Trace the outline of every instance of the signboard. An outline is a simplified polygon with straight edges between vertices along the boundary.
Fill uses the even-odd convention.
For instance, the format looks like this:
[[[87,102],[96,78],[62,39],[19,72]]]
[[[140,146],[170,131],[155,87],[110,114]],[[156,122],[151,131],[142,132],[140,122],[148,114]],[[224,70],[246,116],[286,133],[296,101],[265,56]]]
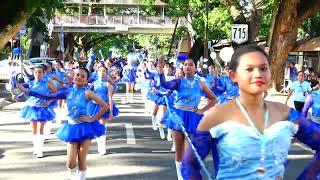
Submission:
[[[232,32],[232,41],[238,44],[240,44],[246,42],[248,39],[248,25],[246,24],[233,24],[231,28]]]
[[[22,35],[26,34],[26,24],[25,26],[24,24],[20,30],[20,35]]]

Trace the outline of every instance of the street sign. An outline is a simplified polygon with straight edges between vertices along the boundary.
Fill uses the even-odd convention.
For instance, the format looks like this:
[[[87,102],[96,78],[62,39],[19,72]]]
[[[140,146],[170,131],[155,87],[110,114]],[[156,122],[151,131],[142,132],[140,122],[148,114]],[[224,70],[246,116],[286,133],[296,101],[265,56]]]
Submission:
[[[26,34],[26,24],[25,26],[24,24],[20,30],[20,35],[22,35]]]
[[[246,24],[233,24],[232,27],[232,41],[238,44],[239,44],[246,42],[248,39],[248,25]]]

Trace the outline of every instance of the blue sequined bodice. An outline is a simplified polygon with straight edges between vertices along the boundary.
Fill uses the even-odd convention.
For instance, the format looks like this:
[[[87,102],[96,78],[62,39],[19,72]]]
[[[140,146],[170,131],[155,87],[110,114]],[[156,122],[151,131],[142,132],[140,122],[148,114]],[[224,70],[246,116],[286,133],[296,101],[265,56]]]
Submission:
[[[178,91],[178,93],[176,97],[175,105],[186,106],[196,107],[199,105],[201,96],[201,89],[199,79],[195,78],[182,78],[181,81],[180,85],[177,91]]]
[[[29,84],[29,89],[35,92],[40,93],[47,93],[49,91],[48,86],[48,82],[45,80],[43,79],[39,81],[37,80],[30,81],[28,84]],[[27,103],[30,105],[41,106],[42,102],[43,103],[47,101],[42,99],[32,96],[28,99]]]
[[[93,82],[94,81],[98,79],[98,73],[95,71],[90,74],[90,78]]]
[[[60,80],[64,81],[64,72],[62,71],[54,71],[54,75],[56,75],[59,79],[60,77]],[[60,83],[59,82],[55,80],[54,82],[57,87]]]
[[[86,88],[84,87],[79,88],[74,85],[74,86],[71,90],[67,96],[66,100],[69,114],[67,115],[72,119],[76,119],[80,117],[80,116],[84,116],[88,115],[87,110],[87,105],[89,101],[87,99],[85,94]]]
[[[158,75],[158,81],[157,81],[159,84],[159,90],[158,91],[162,93],[166,93],[170,91],[169,89],[163,88],[160,84],[160,80]],[[165,77],[166,81],[170,81],[174,79],[175,77],[170,75],[166,75]]]
[[[106,102],[108,103],[109,100],[107,86],[107,82],[103,80],[97,79],[99,80],[94,81],[94,92],[95,94]]]
[[[313,101],[312,108],[312,116],[318,118],[320,117],[320,91],[313,91],[312,94]]]
[[[44,75],[43,80],[47,81],[51,80],[53,75],[52,72],[48,72]]]
[[[266,138],[266,158],[264,163],[265,165],[266,173],[262,176],[258,174],[257,170],[260,166],[261,150],[261,143],[258,136],[252,127],[233,121],[227,121],[212,128],[211,128],[210,132],[213,138],[218,138],[217,148],[219,160],[217,179],[271,179],[282,178],[284,173],[285,168],[284,166],[291,144],[291,139],[298,130],[298,126],[289,121],[281,121],[276,123],[265,129],[264,135]]]
[[[222,87],[223,86],[225,87],[225,91],[228,96],[239,96],[239,87],[233,82],[231,80],[229,77],[230,76],[222,76],[220,79],[220,83],[222,83]]]
[[[135,72],[135,68],[134,67],[130,65],[125,65],[127,66],[124,66],[123,70],[122,74],[123,72],[123,76],[127,77],[134,76]]]
[[[206,75],[206,84],[210,89],[214,83],[215,84],[217,80],[217,76],[214,74],[210,74],[212,73]]]

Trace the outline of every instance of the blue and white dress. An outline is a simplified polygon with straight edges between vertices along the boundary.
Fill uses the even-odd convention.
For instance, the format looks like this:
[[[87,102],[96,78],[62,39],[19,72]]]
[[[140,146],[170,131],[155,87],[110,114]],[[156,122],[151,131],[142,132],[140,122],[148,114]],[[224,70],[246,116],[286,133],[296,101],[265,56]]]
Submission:
[[[167,82],[165,78],[164,74],[159,74],[160,78],[161,86],[167,89],[173,90],[177,90],[177,93],[174,104],[175,109],[173,109],[176,115],[180,118],[181,122],[177,119],[177,121],[173,121],[168,128],[179,131],[183,130],[181,129],[181,123],[189,134],[195,132],[198,125],[203,116],[195,113],[200,102],[201,94],[202,93],[200,84],[200,80],[197,78],[186,78],[176,79]]]
[[[57,137],[62,141],[67,142],[76,142],[80,143],[85,140],[89,139],[93,139],[102,135],[105,134],[106,130],[105,126],[101,124],[96,120],[92,122],[83,122],[78,119],[82,116],[89,116],[90,114],[87,109],[90,100],[87,99],[85,93],[87,89],[86,87],[78,87],[74,84],[69,90],[64,92],[50,93],[38,93],[31,90],[29,93],[30,96],[35,96],[44,99],[66,99],[68,110],[68,121],[61,126],[56,133]]]
[[[41,122],[50,121],[54,119],[55,117],[55,113],[52,108],[47,105],[46,103],[47,101],[43,99],[30,96],[27,101],[27,105],[23,108],[20,115],[28,121],[36,121]],[[27,89],[28,87],[30,91],[34,91],[38,93],[45,93],[49,92],[48,86],[48,82],[43,79],[39,81],[35,80],[31,81],[24,85]]]
[[[109,99],[107,85],[107,81],[99,79],[93,82],[93,86],[91,88],[95,94],[103,100],[108,104],[109,104]],[[89,110],[90,115],[94,116],[94,115],[100,111],[101,107],[100,105],[92,101],[91,100],[89,107],[88,112]],[[115,102],[113,102],[113,115],[114,117],[118,115],[119,113],[119,111],[115,104]],[[109,118],[110,113],[110,109],[109,108],[102,116],[102,118]]]
[[[198,131],[192,135],[192,141],[202,159],[206,157],[212,149],[216,179],[242,179],[249,180],[253,179],[266,180],[283,179],[287,157],[292,141],[293,137],[312,148],[316,152],[310,163],[297,179],[301,180],[308,179],[315,179],[319,178],[320,172],[320,168],[318,164],[320,163],[320,125],[308,119],[304,119],[298,112],[292,109],[287,120],[279,121],[266,128],[263,134],[257,134],[255,128],[230,120],[222,123],[210,129],[210,133],[203,131]],[[190,147],[185,154],[182,162],[181,173],[185,179],[197,179],[201,180],[202,176],[200,172],[200,166]]]
[[[216,88],[219,78],[216,74],[212,74],[210,73],[206,75],[206,84],[208,88],[210,88],[213,93],[218,97],[221,93],[221,91]]]
[[[316,122],[320,123],[320,91],[318,90],[319,91],[314,91],[310,94],[307,97],[304,106],[302,110],[302,115],[303,113],[304,117],[307,117],[309,109],[311,108],[312,110],[311,119],[315,121]]]
[[[123,75],[122,80],[123,82],[134,83],[136,79],[135,71],[135,67],[131,65],[127,64],[129,65],[126,65],[123,67],[122,74]]]
[[[239,96],[239,89],[238,85],[231,80],[229,76],[223,76],[221,77],[220,77],[215,88],[214,88],[217,93],[218,101],[219,104],[223,104]]]

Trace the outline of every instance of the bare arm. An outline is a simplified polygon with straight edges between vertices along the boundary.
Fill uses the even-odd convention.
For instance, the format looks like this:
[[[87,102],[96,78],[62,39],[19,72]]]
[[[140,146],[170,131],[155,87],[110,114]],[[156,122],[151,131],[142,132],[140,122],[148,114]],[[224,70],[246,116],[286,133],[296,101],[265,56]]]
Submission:
[[[110,85],[110,83],[107,88],[108,88],[109,103],[110,112],[109,115],[109,119],[112,120],[113,118],[113,94],[112,89]]]
[[[208,104],[202,109],[200,110],[196,110],[201,112],[198,113],[202,114],[206,111],[212,107],[217,103],[217,99],[215,95],[212,92],[205,84],[205,83],[200,81],[200,85],[202,90],[207,96],[207,97],[209,100]]]
[[[289,90],[289,94],[286,100],[286,103],[284,104],[287,104],[288,100],[291,96],[293,92],[292,90]]]
[[[197,131],[208,131],[213,127],[220,123],[219,110],[220,112],[221,106],[215,106],[211,108],[204,114],[204,116],[200,122],[198,126]]]
[[[89,90],[88,90],[85,92],[86,96],[87,99],[95,101],[95,102],[101,106],[100,110],[93,116],[83,116],[79,118],[80,121],[87,122],[92,122],[96,120],[101,118],[101,117],[106,111],[109,107],[110,106],[106,103],[104,101],[91,91]]]
[[[53,92],[57,92],[58,88],[59,87],[55,86],[54,82],[51,80],[49,80],[48,83],[48,89]]]
[[[108,77],[109,77],[108,80],[109,84],[111,84],[115,89],[116,87],[116,85],[115,85],[113,77],[109,74]]]
[[[306,118],[308,115],[308,111],[311,106],[312,106],[313,102],[313,98],[311,94],[309,94],[306,99],[305,104],[304,102],[304,106],[302,110],[302,115]]]
[[[54,75],[53,74],[52,79],[57,81],[61,84],[65,84],[64,83],[58,76]]]

